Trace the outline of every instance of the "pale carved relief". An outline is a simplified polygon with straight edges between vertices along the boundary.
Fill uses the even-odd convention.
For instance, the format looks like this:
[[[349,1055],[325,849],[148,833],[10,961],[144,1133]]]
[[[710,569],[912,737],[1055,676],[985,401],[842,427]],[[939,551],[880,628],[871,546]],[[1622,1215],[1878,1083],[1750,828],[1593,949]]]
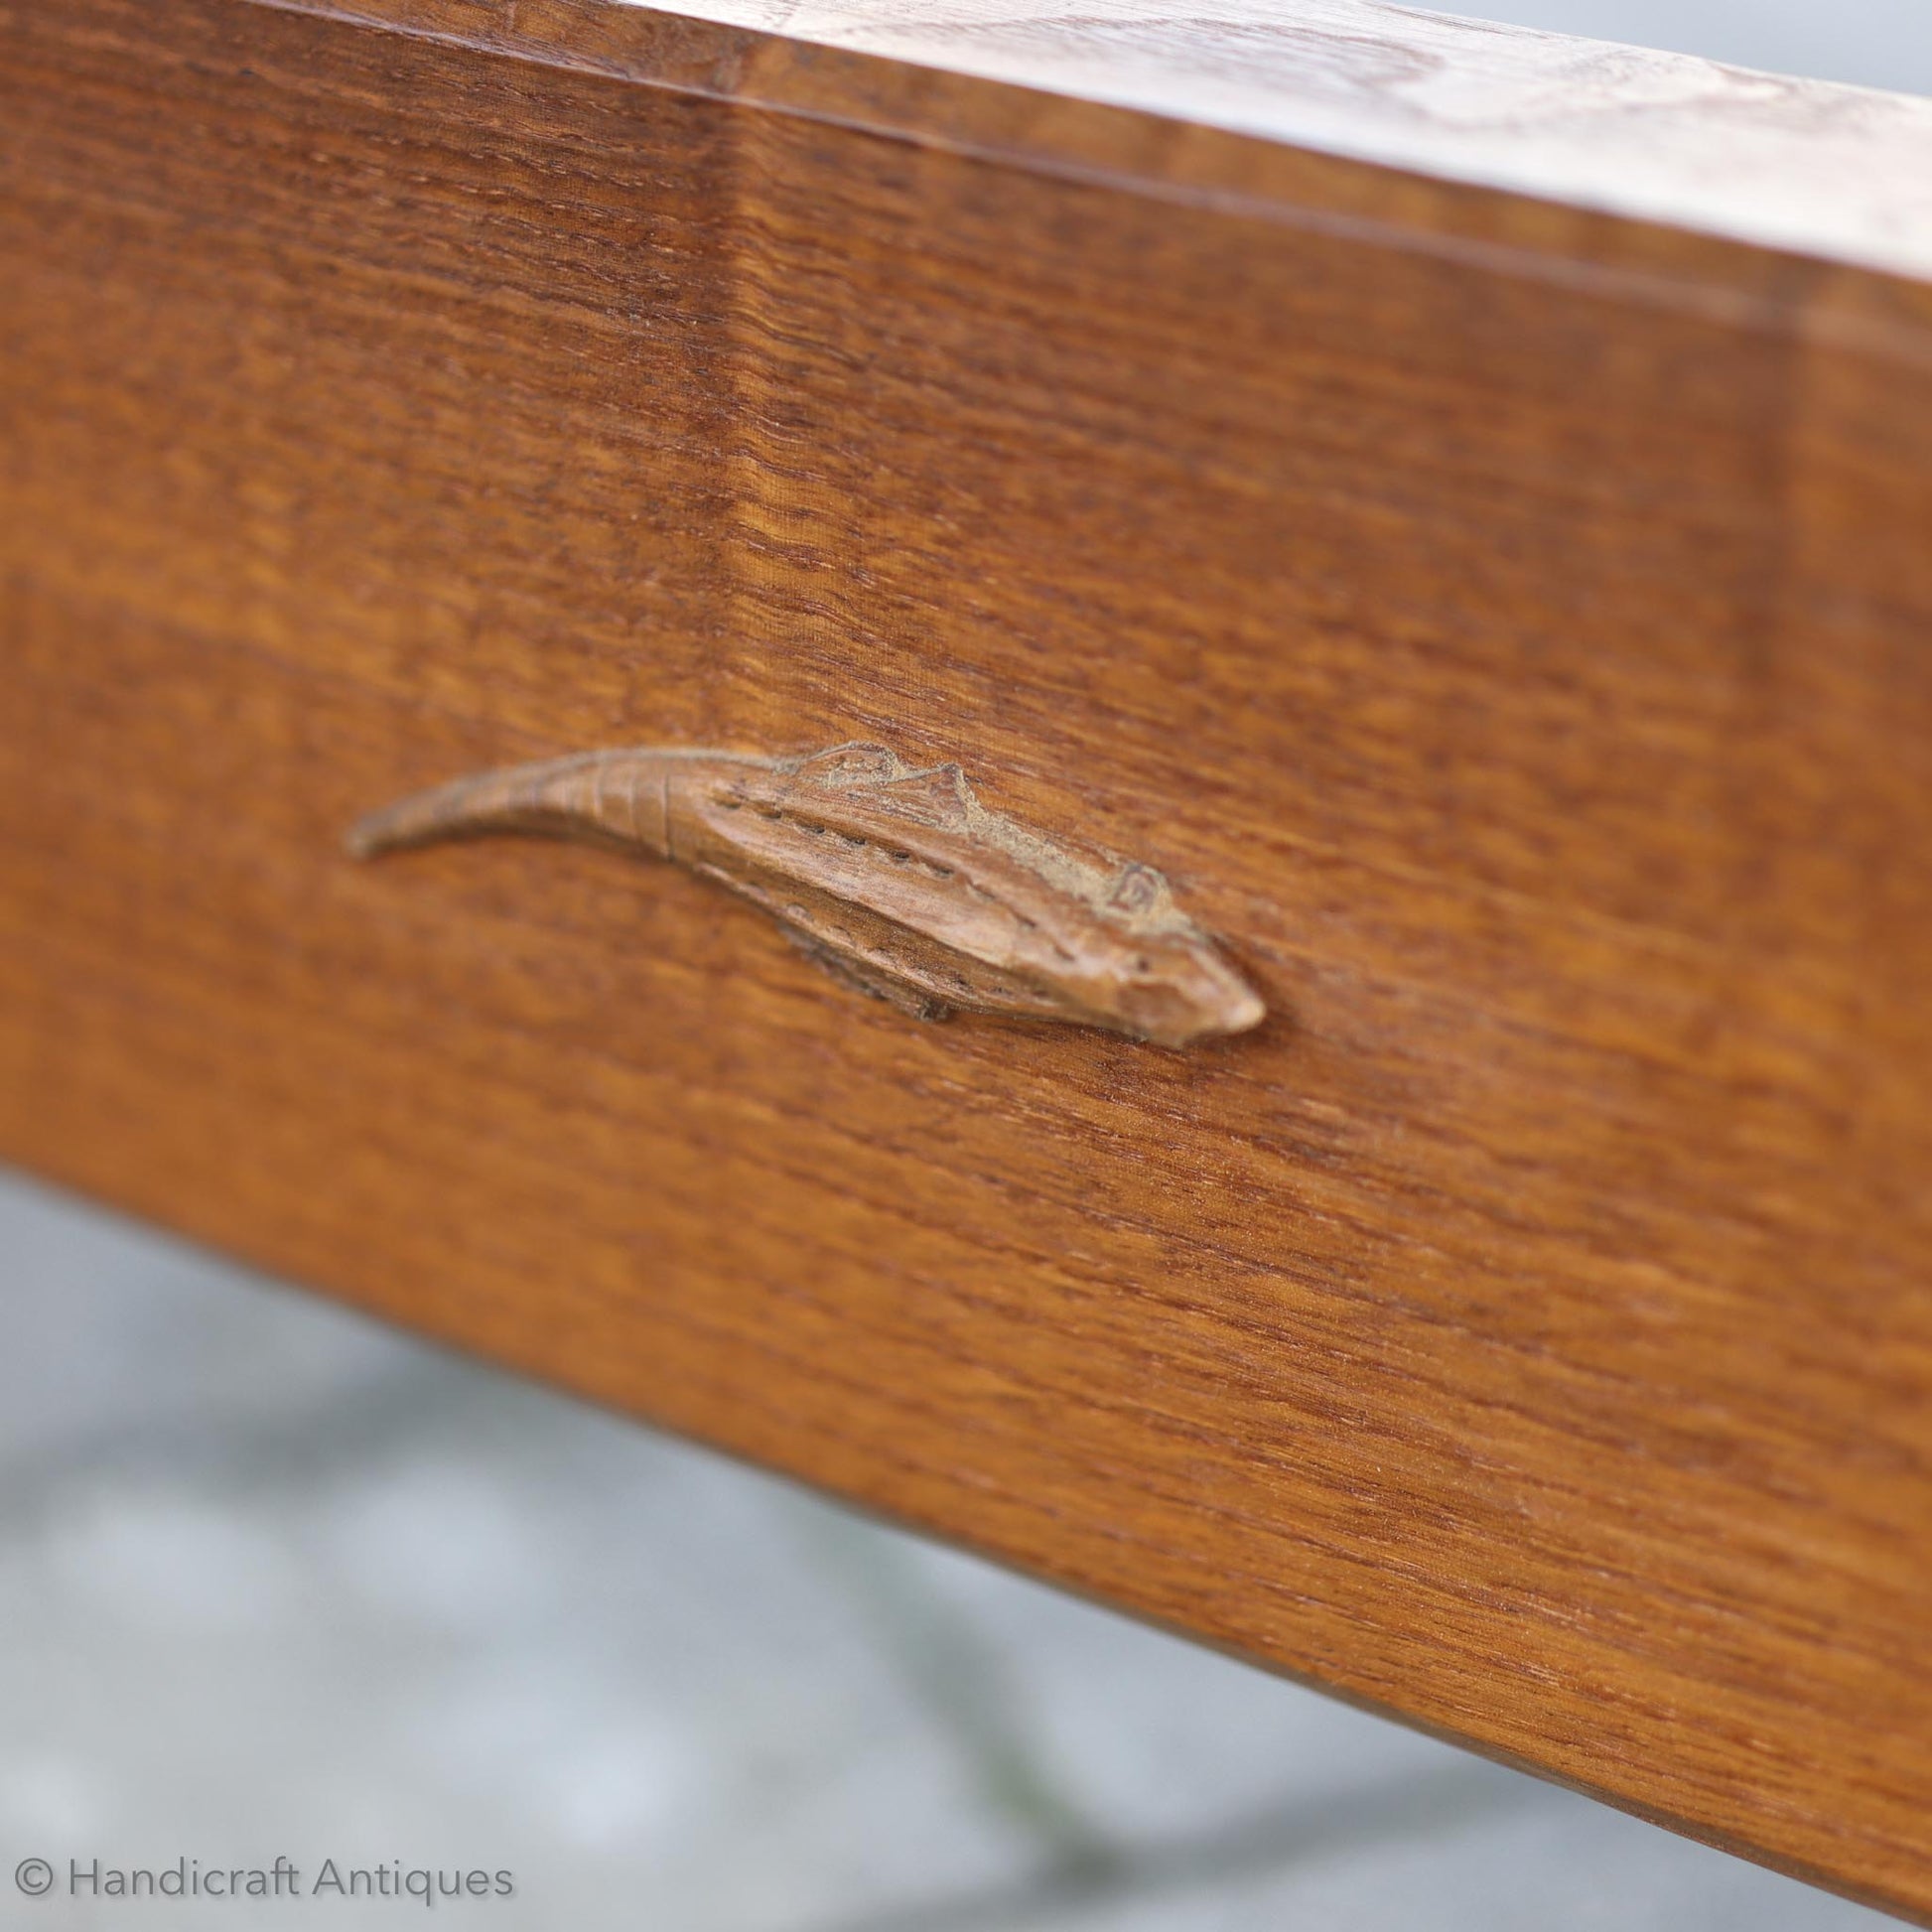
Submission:
[[[466,777],[364,817],[348,840],[357,857],[453,837],[525,832],[592,841],[667,859],[744,897],[771,915],[812,958],[851,985],[924,1019],[959,1011],[1088,1026],[1173,1047],[1255,1028],[1265,1005],[1207,935],[1174,907],[1167,879],[1145,864],[1099,865],[982,805],[956,763],[911,769],[884,746],[851,743],[804,758],[766,758],[712,751],[654,749],[597,752]]]

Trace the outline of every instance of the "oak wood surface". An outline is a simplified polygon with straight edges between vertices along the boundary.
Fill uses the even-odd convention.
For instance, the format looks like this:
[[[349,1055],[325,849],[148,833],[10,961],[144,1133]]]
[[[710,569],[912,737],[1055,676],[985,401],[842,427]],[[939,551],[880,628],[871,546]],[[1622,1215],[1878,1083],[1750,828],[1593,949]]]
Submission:
[[[1932,1920],[1932,1403],[1928,820],[1932,815],[1932,295],[1876,274],[593,0],[357,0],[365,18],[248,0],[0,5],[0,1153],[278,1271],[1758,1857]],[[351,863],[342,834],[368,807],[477,768],[622,743],[802,751],[854,738],[968,766],[992,809],[1158,865],[1268,1000],[1260,1031],[1175,1053],[1064,1029],[920,1024],[831,986],[758,915],[671,869],[515,840]]]
[[[1738,68],[1696,57],[1418,9],[1394,0],[1219,0],[1178,10],[1168,0],[1084,0],[1076,10],[1045,0],[685,0],[677,11],[725,24],[1127,107],[1328,152],[1913,275],[1932,276],[1932,99]]]

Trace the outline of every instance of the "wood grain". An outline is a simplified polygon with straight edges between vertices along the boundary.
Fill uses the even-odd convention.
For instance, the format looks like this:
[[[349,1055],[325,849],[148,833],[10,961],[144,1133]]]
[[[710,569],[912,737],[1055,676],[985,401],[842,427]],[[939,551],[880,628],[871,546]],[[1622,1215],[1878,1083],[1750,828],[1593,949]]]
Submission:
[[[1735,68],[1702,58],[1423,10],[1388,0],[1225,0],[1179,12],[1165,0],[1084,0],[1072,11],[1043,0],[686,0],[677,11],[719,23],[1141,110],[1445,178],[1490,186],[1924,278],[1932,275],[1932,99]]]
[[[385,0],[386,25],[250,0],[0,6],[0,1152],[376,1311],[1781,1865],[1932,1920],[1932,1474],[1931,1004],[1932,296],[1908,282],[1039,94],[586,0]],[[1269,1021],[1181,1057],[1062,1029],[923,1028],[879,1005],[838,1001],[780,936],[693,880],[514,841],[353,865],[340,834],[366,805],[459,772],[612,743],[800,747],[851,739],[971,765],[993,809],[1147,857],[1258,984]]]

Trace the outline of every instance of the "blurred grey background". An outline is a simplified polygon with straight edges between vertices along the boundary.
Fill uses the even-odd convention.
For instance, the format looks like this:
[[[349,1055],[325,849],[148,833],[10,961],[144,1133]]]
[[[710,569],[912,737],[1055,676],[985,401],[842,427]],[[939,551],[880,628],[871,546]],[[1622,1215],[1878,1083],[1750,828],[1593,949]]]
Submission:
[[[1932,5],[1926,0],[1465,0],[1432,9],[1570,34],[1671,50],[1771,71],[1916,93],[1932,93]]]
[[[775,1481],[485,1372],[32,1187],[0,1177],[0,1923],[53,1927],[364,1924],[424,1910],[412,1899],[166,1903],[64,1898],[66,1863],[246,1864],[509,1868],[515,1896],[437,1905],[435,1921],[590,1932],[1210,1932],[1307,1926],[1329,1932],[1844,1932],[1884,1922],[1859,1909],[966,1560],[867,1524]],[[1908,0],[1514,0],[1457,11],[1848,81],[1932,92],[1932,4]],[[40,1902],[16,1895],[9,1874],[30,1855],[55,1861],[64,1884]]]

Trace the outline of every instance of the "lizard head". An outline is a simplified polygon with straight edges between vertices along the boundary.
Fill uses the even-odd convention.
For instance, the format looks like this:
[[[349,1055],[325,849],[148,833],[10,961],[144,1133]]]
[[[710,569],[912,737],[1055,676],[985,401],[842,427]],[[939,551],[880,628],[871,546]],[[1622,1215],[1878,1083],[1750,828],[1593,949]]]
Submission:
[[[1180,1048],[1197,1040],[1249,1031],[1265,1018],[1265,1004],[1204,932],[1173,910],[1165,877],[1145,866],[1128,865],[1113,877],[1103,909],[1106,938],[1096,945],[1079,976],[1081,1000],[1098,1025],[1165,1046]]]

